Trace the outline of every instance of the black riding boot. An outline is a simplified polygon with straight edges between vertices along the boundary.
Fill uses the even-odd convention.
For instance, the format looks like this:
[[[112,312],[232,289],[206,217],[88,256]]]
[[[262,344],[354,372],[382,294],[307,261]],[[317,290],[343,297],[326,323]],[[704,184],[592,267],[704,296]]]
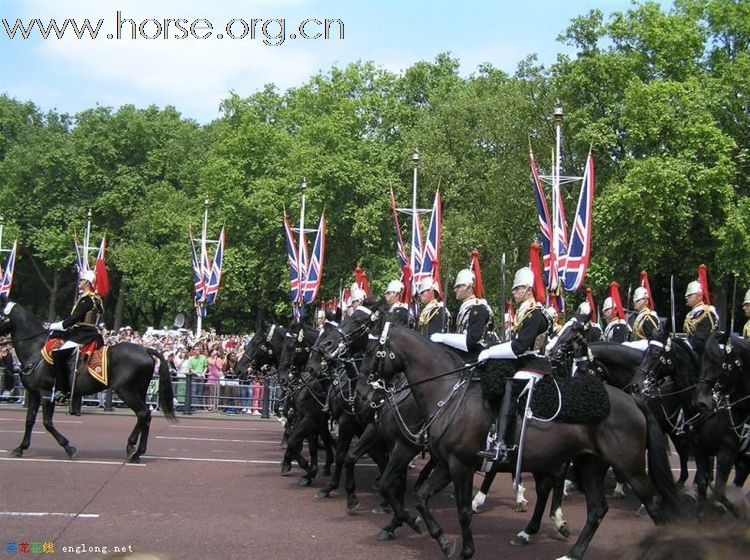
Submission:
[[[514,392],[514,385],[512,379],[507,379],[505,390],[501,406],[498,412],[496,423],[496,431],[494,439],[489,442],[486,450],[480,451],[478,455],[490,461],[505,462],[508,460],[507,454],[511,449],[508,444],[509,440],[509,431],[515,411],[513,406]]]
[[[70,396],[70,381],[67,366],[68,359],[67,356],[63,356],[57,351],[52,352],[53,362],[53,367],[55,375],[55,384],[56,394],[52,396],[56,402],[61,403],[68,399]]]

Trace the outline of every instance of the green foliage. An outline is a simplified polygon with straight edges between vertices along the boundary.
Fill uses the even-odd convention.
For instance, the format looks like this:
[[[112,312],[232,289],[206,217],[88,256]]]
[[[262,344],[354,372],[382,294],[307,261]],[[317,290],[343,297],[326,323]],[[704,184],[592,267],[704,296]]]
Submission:
[[[597,10],[573,19],[559,39],[576,50],[546,69],[529,55],[511,76],[485,63],[464,79],[457,60],[447,53],[416,63],[398,76],[367,61],[329,69],[282,93],[271,85],[245,97],[233,92],[222,103],[222,117],[202,127],[171,108],[97,107],[73,116],[40,113],[36,106],[0,96],[0,199],[9,235],[18,235],[23,251],[18,273],[29,284],[36,274],[37,288],[22,287],[21,294],[40,303],[48,299],[62,312],[70,303],[73,234],[82,235],[86,209],[92,208],[96,241],[106,231],[115,298],[123,293],[128,324],[158,324],[176,311],[192,312],[192,276],[187,231],[200,231],[204,199],[209,199],[210,238],[226,225],[227,238],[223,282],[217,303],[209,309],[207,324],[225,330],[250,330],[260,313],[289,319],[288,270],[281,227],[283,210],[297,226],[302,180],[306,179],[307,228],[314,228],[323,209],[328,219],[328,242],[321,298],[336,297],[340,281],[348,285],[356,265],[364,266],[378,294],[398,272],[388,193],[392,188],[399,206],[411,206],[412,152],[419,149],[419,207],[429,207],[438,188],[444,203],[442,274],[453,276],[468,264],[472,248],[479,248],[488,298],[495,304],[499,297],[501,254],[506,253],[510,268],[526,264],[529,244],[539,235],[528,169],[529,144],[542,171],[548,171],[554,130],[550,112],[557,98],[565,108],[563,173],[579,175],[590,148],[596,160],[596,194],[589,284],[601,294],[613,278],[623,286],[635,281],[640,270],[648,270],[658,291],[671,273],[687,282],[704,261],[717,281],[733,273],[750,282],[745,263],[750,262],[750,185],[746,171],[750,157],[750,9],[747,2],[728,0],[678,0],[670,10],[648,1],[607,19]],[[574,212],[577,189],[564,192],[567,211]],[[401,216],[405,241],[409,242],[410,218]]]

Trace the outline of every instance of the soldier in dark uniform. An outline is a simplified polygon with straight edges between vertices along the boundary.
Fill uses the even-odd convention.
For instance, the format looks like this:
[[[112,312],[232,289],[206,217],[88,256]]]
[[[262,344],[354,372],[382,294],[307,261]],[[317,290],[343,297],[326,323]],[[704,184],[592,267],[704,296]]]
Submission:
[[[742,308],[745,315],[748,319],[743,328],[742,335],[745,340],[750,340],[750,289],[745,294]]]
[[[618,317],[618,312],[615,307],[612,297],[608,297],[603,301],[602,312],[606,325],[603,335],[603,339],[607,342],[620,343],[626,342],[630,339],[631,331],[630,327],[625,320]]]
[[[518,308],[514,322],[513,335],[511,341],[499,344],[482,351],[477,360],[499,359],[514,360],[518,367],[513,379],[507,381],[502,404],[498,413],[495,437],[488,441],[488,448],[478,454],[486,459],[503,462],[507,460],[509,428],[516,411],[512,405],[517,396],[516,387],[512,380],[524,380],[529,384],[533,384],[544,375],[551,373],[550,363],[540,354],[545,336],[550,326],[549,321],[543,310],[543,306],[535,300],[533,288],[534,282],[534,272],[529,268],[523,268],[518,270],[514,278],[512,293]]]
[[[403,283],[398,280],[394,280],[388,283],[384,297],[386,302],[389,306],[387,313],[386,318],[392,325],[404,327],[408,327],[410,317],[408,307],[400,301],[404,288]]]
[[[454,283],[454,293],[456,298],[461,304],[456,321],[456,334],[440,333],[435,333],[430,336],[430,340],[448,345],[469,354],[470,359],[491,344],[497,342],[497,337],[493,331],[493,313],[485,299],[477,298],[474,291],[475,275],[470,269],[464,269],[459,272]]]
[[[423,308],[418,319],[418,331],[428,337],[435,333],[442,333],[450,330],[450,326],[451,318],[444,304],[439,298],[439,288],[433,278],[425,278],[418,284],[417,291]]]
[[[78,287],[80,295],[68,317],[50,325],[50,338],[57,338],[65,341],[58,349],[52,352],[56,378],[56,386],[59,390],[58,399],[64,399],[72,390],[75,379],[75,366],[77,365],[79,348],[92,342],[96,342],[96,348],[103,346],[104,342],[97,326],[103,307],[101,298],[94,292],[95,276],[93,271],[87,270],[82,273]],[[80,415],[81,398],[78,394],[71,400],[70,413],[74,415]],[[69,363],[73,359],[72,368]]]
[[[639,287],[634,291],[633,298],[633,303],[637,314],[634,318],[632,324],[632,340],[637,341],[644,340],[648,341],[658,337],[661,330],[661,324],[658,315],[649,307],[650,297],[646,287]]]
[[[702,354],[705,343],[710,334],[717,329],[719,318],[714,306],[707,304],[704,300],[704,291],[703,287],[699,281],[693,281],[688,284],[685,295],[686,303],[690,309],[684,321],[684,330],[687,334],[687,339],[690,345],[697,354]]]

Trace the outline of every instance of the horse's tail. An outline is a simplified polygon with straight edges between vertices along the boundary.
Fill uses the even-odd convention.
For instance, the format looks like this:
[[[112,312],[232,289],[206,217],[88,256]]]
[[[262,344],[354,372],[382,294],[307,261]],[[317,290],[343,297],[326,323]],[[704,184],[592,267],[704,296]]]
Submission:
[[[649,477],[662,501],[661,505],[663,510],[667,515],[666,521],[676,517],[683,517],[685,512],[680,500],[678,489],[674,479],[669,458],[667,440],[656,418],[644,400],[635,398],[635,402],[646,418],[647,426],[647,456]]]
[[[160,409],[167,419],[174,421],[176,420],[174,406],[174,393],[172,385],[171,378],[167,362],[162,353],[157,350],[150,348],[145,348],[148,353],[159,360],[159,401]]]

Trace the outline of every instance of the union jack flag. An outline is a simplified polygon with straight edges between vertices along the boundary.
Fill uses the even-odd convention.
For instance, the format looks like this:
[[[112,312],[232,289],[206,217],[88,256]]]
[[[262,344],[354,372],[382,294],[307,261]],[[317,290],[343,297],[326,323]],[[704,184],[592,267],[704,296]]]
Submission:
[[[205,288],[205,301],[206,305],[213,304],[217,297],[221,280],[223,256],[225,241],[225,229],[222,227],[215,253],[213,263],[211,267],[210,276]]]
[[[428,231],[423,250],[421,269],[420,273],[413,279],[416,286],[424,278],[432,277],[440,287],[439,270],[442,213],[441,208],[441,198],[438,190],[435,195]]]
[[[326,222],[324,212],[320,219],[312,254],[306,276],[303,285],[303,301],[308,304],[313,303],[317,296],[319,290],[322,276],[325,252]]]
[[[550,276],[548,287],[549,291],[559,292],[560,277],[564,277],[567,265],[568,242],[567,225],[562,197],[560,195],[559,175],[553,181],[553,193],[552,238],[551,260],[553,272]],[[558,173],[557,166],[553,171],[554,175]]]
[[[410,265],[412,273],[412,282],[411,280],[412,293],[416,293],[416,288],[418,280],[422,277],[423,253],[424,253],[421,228],[421,220],[416,205],[412,210],[412,232]]]
[[[594,190],[594,163],[590,153],[587,158],[577,209],[572,230],[572,236],[569,243],[565,262],[563,285],[564,289],[568,291],[574,291],[579,289],[583,283],[586,276],[591,246],[591,231]]]
[[[17,241],[14,241],[6,266],[4,273],[2,273],[2,281],[0,284],[0,296],[1,296],[7,299],[12,287],[15,265],[17,250]]]
[[[287,249],[288,261],[290,268],[290,299],[293,303],[301,301],[301,293],[300,286],[301,277],[300,270],[300,260],[298,254],[298,250],[294,233],[289,223],[286,213],[284,211],[284,230]]]
[[[204,309],[202,305],[205,301],[205,283],[203,271],[200,262],[198,258],[192,231],[192,227],[189,230],[189,235],[191,248],[194,279],[195,302],[201,310],[203,315]]]
[[[533,153],[530,152],[529,157],[531,169],[531,178],[533,186],[536,206],[541,234],[541,240],[542,258],[544,270],[544,275],[548,280],[547,284],[550,284],[549,280],[552,274],[551,267],[551,222],[546,200],[539,174],[534,160]]]

